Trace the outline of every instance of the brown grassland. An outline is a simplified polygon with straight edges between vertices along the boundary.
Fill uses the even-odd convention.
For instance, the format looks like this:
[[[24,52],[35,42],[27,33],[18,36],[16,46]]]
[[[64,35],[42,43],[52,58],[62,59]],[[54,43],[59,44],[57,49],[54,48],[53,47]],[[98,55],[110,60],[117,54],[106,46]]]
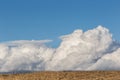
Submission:
[[[70,71],[56,72],[49,71],[47,72],[35,72],[31,73],[17,74],[1,74],[0,76],[0,80],[120,80],[120,71],[72,71],[74,72]]]

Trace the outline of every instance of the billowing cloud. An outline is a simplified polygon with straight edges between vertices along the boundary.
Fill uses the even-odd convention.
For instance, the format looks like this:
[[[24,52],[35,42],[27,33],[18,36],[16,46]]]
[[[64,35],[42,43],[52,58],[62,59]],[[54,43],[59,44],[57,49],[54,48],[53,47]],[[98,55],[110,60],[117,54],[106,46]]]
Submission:
[[[44,71],[51,70],[55,71],[70,70],[120,70],[120,58],[119,60],[120,54],[120,44],[114,40],[112,39],[112,35],[109,31],[109,30],[101,26],[98,26],[97,28],[84,32],[81,30],[76,30],[72,33],[68,35],[65,35],[60,37],[62,41],[59,47],[55,49],[46,46],[45,43],[50,41],[52,40],[42,40],[38,41],[36,40],[28,41],[26,40],[14,41],[3,43],[0,44],[0,71],[2,72],[21,71]]]
[[[36,41],[32,41],[23,40],[19,41],[14,41],[5,43],[1,43],[0,46],[0,71],[3,72],[19,71],[30,71],[45,70],[45,63],[47,63],[51,58],[54,52],[54,49],[46,47],[44,44],[45,43],[50,41],[51,40]]]

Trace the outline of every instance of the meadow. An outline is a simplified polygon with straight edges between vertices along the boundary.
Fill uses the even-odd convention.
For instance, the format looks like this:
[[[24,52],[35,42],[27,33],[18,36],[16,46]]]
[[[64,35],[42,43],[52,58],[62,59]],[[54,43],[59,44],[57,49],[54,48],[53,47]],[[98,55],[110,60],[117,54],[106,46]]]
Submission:
[[[44,72],[44,71],[42,72],[35,72],[29,73],[13,74],[1,74],[0,76],[0,80],[120,80],[120,71],[65,71],[61,72],[63,71],[59,72],[50,71]]]

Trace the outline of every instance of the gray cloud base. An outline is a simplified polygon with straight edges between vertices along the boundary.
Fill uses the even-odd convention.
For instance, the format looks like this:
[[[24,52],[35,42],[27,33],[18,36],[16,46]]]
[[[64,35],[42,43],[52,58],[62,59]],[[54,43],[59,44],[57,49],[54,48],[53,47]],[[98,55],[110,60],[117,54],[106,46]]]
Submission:
[[[105,28],[101,26],[98,26],[97,28],[84,32],[81,30],[76,30],[72,33],[68,35],[61,36],[62,41],[59,47],[55,49],[53,48],[48,47],[44,44],[47,42],[49,42],[52,40],[38,40],[40,41],[35,40],[30,41],[26,40],[14,41],[3,43],[0,44],[0,72],[4,72],[21,71],[54,71],[73,70],[73,71],[80,70],[120,70],[120,44],[112,39],[112,36],[108,29]]]

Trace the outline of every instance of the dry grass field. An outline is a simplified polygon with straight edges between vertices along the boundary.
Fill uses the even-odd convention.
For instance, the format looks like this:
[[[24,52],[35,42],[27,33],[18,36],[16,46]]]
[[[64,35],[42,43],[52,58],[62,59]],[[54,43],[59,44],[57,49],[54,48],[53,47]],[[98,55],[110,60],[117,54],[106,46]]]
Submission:
[[[120,80],[120,71],[84,71],[86,72],[82,71],[78,71],[76,72],[37,72],[22,74],[1,74],[0,76],[0,80]]]

